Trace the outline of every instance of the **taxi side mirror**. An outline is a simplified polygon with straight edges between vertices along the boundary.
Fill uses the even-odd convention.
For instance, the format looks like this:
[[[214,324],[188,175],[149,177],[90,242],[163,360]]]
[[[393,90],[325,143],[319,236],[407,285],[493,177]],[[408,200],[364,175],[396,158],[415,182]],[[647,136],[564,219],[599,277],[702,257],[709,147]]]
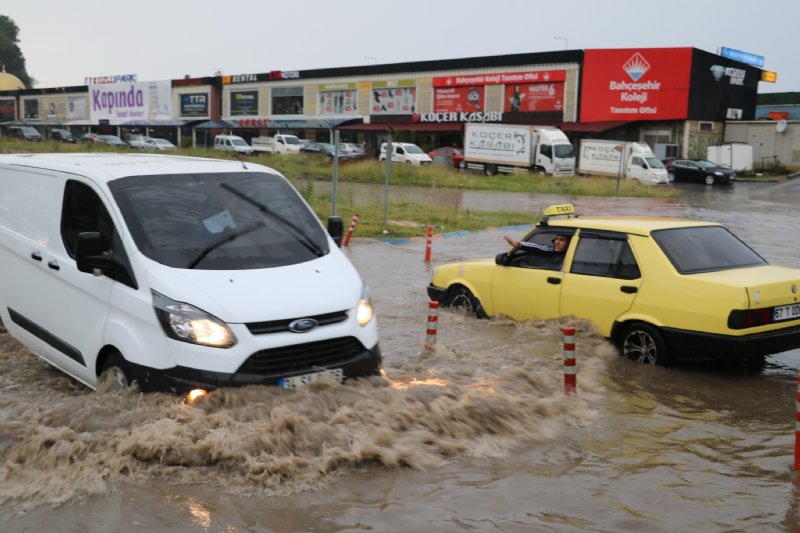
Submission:
[[[508,253],[499,253],[495,258],[495,264],[503,266],[507,266],[510,262],[511,255]]]

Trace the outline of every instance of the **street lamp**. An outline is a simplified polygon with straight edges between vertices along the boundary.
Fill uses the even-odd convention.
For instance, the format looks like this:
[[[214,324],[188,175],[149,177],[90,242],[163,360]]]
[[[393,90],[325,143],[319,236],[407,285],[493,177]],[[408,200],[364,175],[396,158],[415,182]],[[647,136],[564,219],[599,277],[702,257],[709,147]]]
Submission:
[[[616,184],[616,196],[620,195],[619,194],[619,190],[622,171],[624,149],[623,145],[615,145],[614,150],[618,152],[620,160],[618,170]]]
[[[568,39],[565,37],[561,37],[555,36],[552,38],[559,40],[563,40],[565,43],[565,50],[568,49]]]

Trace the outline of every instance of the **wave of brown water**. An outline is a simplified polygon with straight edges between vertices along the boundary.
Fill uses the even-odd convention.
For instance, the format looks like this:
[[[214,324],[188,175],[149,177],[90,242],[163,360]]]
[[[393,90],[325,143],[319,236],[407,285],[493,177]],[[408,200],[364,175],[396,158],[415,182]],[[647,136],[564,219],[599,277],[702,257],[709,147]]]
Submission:
[[[348,470],[370,468],[432,469],[455,457],[501,457],[525,442],[554,440],[568,427],[589,424],[595,415],[591,402],[602,389],[602,374],[614,348],[594,335],[589,324],[577,324],[581,395],[563,393],[563,353],[560,323],[493,321],[492,327],[505,329],[506,344],[459,346],[464,331],[475,327],[476,319],[453,314],[442,317],[453,340],[439,343],[433,353],[420,352],[404,361],[387,363],[384,376],[339,384],[320,382],[294,393],[271,387],[252,387],[215,391],[192,406],[179,397],[163,394],[143,394],[133,391],[116,394],[95,393],[55,371],[4,334],[0,334],[0,503],[20,511],[44,504],[52,505],[109,493],[119,483],[145,484],[150,480],[185,485],[200,485],[236,494],[285,495],[327,486]]]

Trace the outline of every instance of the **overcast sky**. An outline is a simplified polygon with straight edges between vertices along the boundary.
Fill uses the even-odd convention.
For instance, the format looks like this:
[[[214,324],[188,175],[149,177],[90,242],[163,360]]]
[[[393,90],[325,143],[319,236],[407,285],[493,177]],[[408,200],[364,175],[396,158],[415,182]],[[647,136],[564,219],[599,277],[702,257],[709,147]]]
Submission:
[[[86,77],[134,74],[142,81],[209,76],[218,70],[225,74],[263,73],[273,70],[296,70],[498,55],[570,49],[656,47],[695,47],[712,53],[724,46],[766,57],[764,69],[778,72],[778,83],[759,83],[759,92],[800,91],[799,42],[794,34],[800,17],[800,0],[673,0],[652,2],[637,0],[335,0],[241,0],[221,1],[199,0],[7,0],[0,7],[0,13],[11,18],[20,29],[19,39],[29,75],[37,81],[36,88],[83,85]]]

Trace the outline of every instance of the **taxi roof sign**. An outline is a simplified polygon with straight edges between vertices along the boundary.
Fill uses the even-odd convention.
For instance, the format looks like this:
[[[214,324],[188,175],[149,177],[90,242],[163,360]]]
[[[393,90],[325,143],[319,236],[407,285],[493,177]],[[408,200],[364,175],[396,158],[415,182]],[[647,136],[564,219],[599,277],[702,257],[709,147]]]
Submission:
[[[568,203],[566,204],[558,204],[549,206],[544,210],[543,217],[540,223],[541,225],[546,226],[550,217],[557,216],[575,216],[575,210],[573,204]]]

